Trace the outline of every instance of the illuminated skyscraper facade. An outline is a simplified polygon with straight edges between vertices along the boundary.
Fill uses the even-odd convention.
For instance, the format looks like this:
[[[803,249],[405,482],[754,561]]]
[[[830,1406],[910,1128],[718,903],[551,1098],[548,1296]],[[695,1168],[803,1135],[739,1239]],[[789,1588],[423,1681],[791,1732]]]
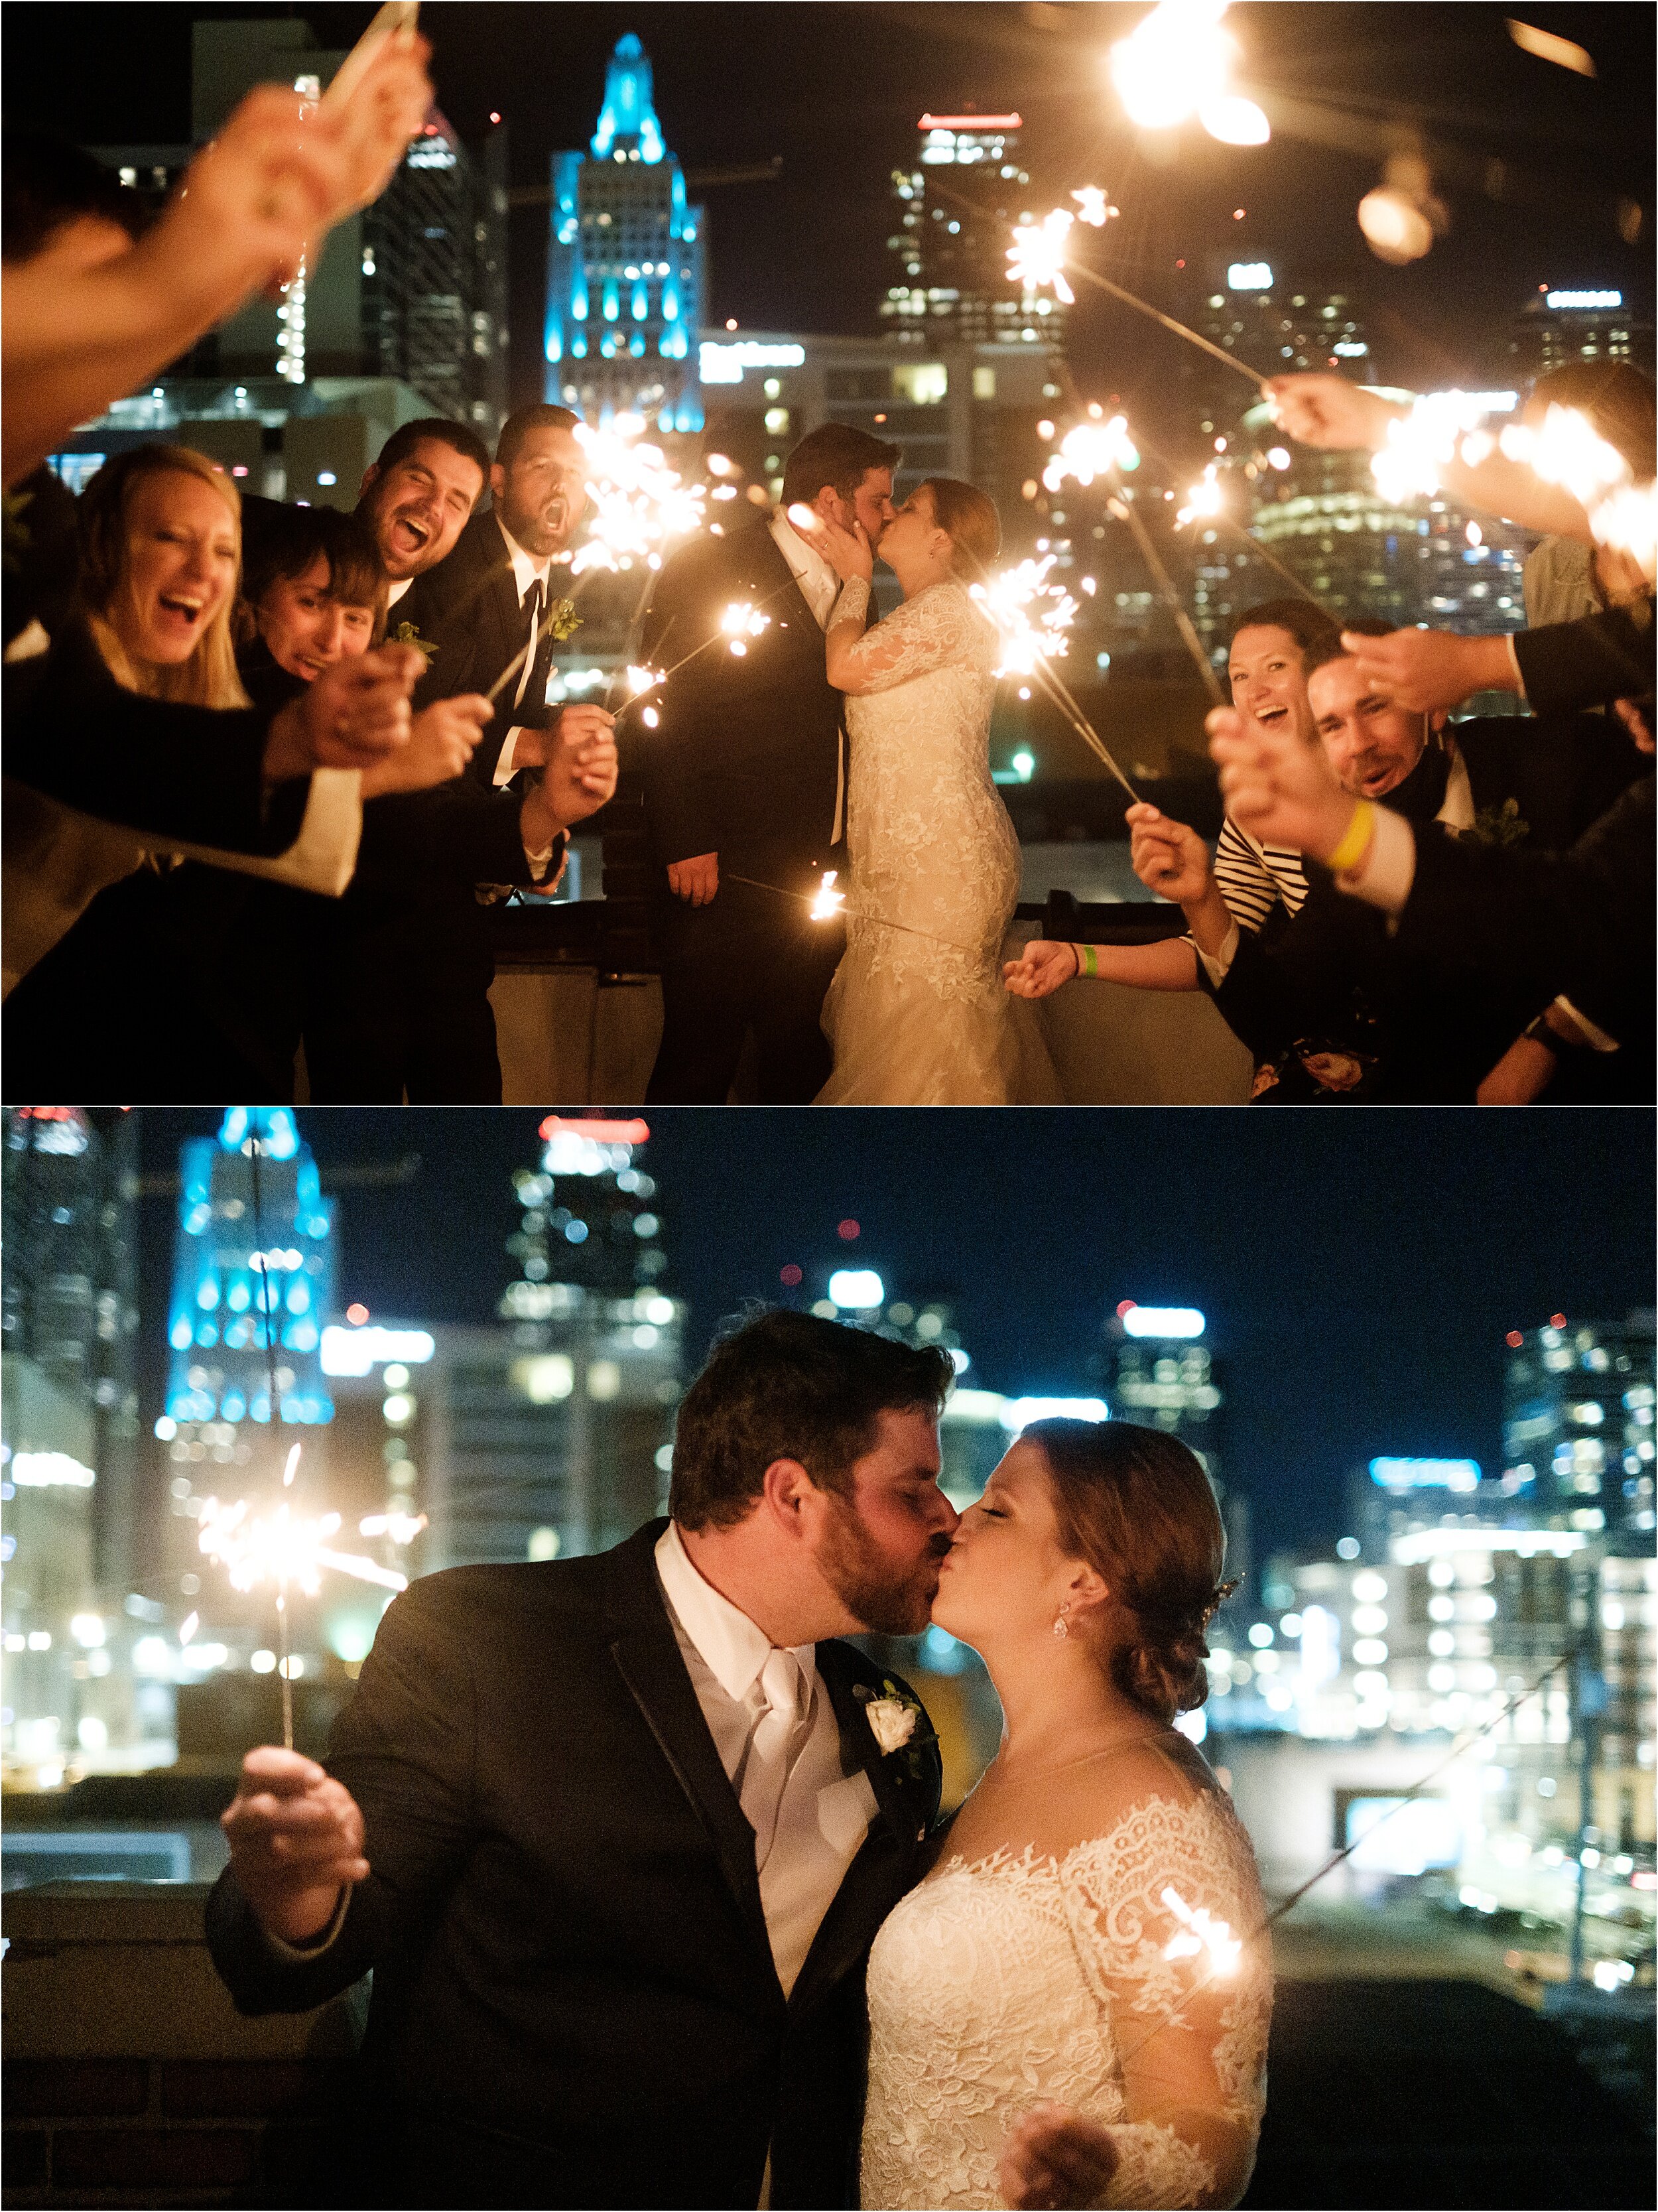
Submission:
[[[333,1300],[333,1209],[321,1193],[315,1163],[288,1110],[230,1108],[216,1139],[192,1139],[181,1148],[181,1184],[168,1328],[170,1354],[166,1416],[173,1424],[206,1424],[231,1432],[244,1420],[267,1425],[272,1419],[272,1374],[280,1421],[300,1425],[328,1422],[334,1411],[320,1358],[322,1332]]]
[[[1581,1531],[1612,1553],[1651,1553],[1655,1525],[1655,1351],[1653,1316],[1647,1313],[1615,1325],[1573,1322],[1557,1315],[1540,1330],[1510,1332],[1505,1397],[1505,1484],[1533,1525]]]
[[[1637,316],[1619,289],[1540,289],[1512,325],[1509,348],[1515,380],[1526,385],[1554,369],[1579,362],[1628,362],[1651,374],[1653,365],[1653,326]]]
[[[700,430],[704,418],[697,376],[696,337],[705,292],[705,222],[702,209],[687,204],[683,169],[667,149],[653,105],[653,70],[637,36],[621,38],[610,58],[598,123],[587,152],[565,151],[553,155],[544,350],[546,399],[575,408],[586,420],[603,428],[620,414],[637,414],[662,432]]]
[[[1022,119],[1017,114],[981,115],[923,115],[914,162],[891,173],[896,221],[888,241],[890,280],[879,312],[901,335],[928,346],[1019,343],[1064,347],[1065,307],[1058,300],[1010,280],[1006,265],[1009,224],[1038,220],[1024,199],[1031,183],[1017,151]]]

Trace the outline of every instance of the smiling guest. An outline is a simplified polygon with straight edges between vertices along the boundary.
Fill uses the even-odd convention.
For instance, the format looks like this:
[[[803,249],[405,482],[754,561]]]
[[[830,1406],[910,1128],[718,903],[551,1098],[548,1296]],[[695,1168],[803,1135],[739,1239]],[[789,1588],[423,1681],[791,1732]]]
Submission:
[[[372,532],[390,585],[389,602],[394,606],[417,577],[440,564],[452,550],[487,484],[490,464],[487,448],[467,427],[445,418],[422,418],[397,428],[362,477],[357,513]]]
[[[374,541],[359,519],[327,507],[282,507],[248,557],[243,580],[243,624],[253,631],[238,652],[238,665],[244,684],[256,698],[277,672],[310,682],[326,667],[367,651],[383,627],[388,586]]]
[[[1181,905],[1215,1005],[1257,1059],[1254,1097],[1269,1102],[1468,1103],[1538,1009],[1519,991],[1474,987],[1451,963],[1399,946],[1381,916],[1340,896],[1325,870],[1309,867],[1308,896],[1284,926],[1257,936],[1240,927],[1218,890],[1205,844],[1188,827],[1162,818],[1145,829],[1142,878]],[[1338,637],[1307,653],[1306,692],[1317,742],[1345,793],[1480,844],[1523,844],[1527,851],[1565,850],[1639,772],[1640,759],[1624,735],[1594,717],[1470,720],[1445,731],[1442,715],[1412,713],[1394,702]],[[1363,618],[1348,623],[1349,639],[1389,635],[1389,624]]]

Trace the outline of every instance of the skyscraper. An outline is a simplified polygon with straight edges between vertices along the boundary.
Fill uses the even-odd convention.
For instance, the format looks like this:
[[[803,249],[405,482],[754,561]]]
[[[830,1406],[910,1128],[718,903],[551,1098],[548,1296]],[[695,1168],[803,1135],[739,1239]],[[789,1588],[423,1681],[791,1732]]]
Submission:
[[[102,1589],[121,1586],[130,1571],[134,1537],[137,1410],[132,1368],[136,1227],[133,1134],[130,1117],[39,1107],[5,1113],[0,1176],[7,1260],[3,1309],[3,1468],[0,1473],[0,1557],[3,1557],[7,1698],[0,1736],[8,1776],[47,1786],[63,1779],[66,1762],[100,1753],[125,1735],[131,1710],[125,1683],[112,1680]]]
[[[500,1327],[436,1330],[436,1355],[422,1379],[423,1502],[433,1522],[422,1557],[428,1565],[584,1554],[618,1541],[654,1514],[665,1493],[670,1424],[680,1393],[684,1305],[662,1287],[666,1268],[655,1181],[636,1163],[650,1133],[644,1121],[549,1117],[540,1162],[513,1178],[524,1221],[507,1247],[519,1271],[500,1300]]]
[[[288,1110],[229,1108],[216,1139],[191,1139],[181,1148],[181,1187],[168,1328],[170,1360],[165,1415],[186,1430],[210,1424],[215,1443],[234,1443],[236,1427],[246,1420],[265,1425],[276,1416],[289,1425],[326,1423],[334,1413],[320,1359],[322,1329],[331,1309],[333,1292],[333,1204],[321,1195],[316,1164]]]
[[[1603,289],[1538,289],[1511,325],[1509,345],[1512,376],[1524,385],[1560,367],[1582,361],[1625,362],[1652,374],[1653,331],[1651,323],[1638,317],[1620,290]]]
[[[1512,1492],[1520,1518],[1532,1525],[1583,1531],[1612,1553],[1650,1554],[1655,1525],[1655,1352],[1653,1317],[1649,1312],[1615,1324],[1573,1322],[1558,1314],[1540,1329],[1509,1333],[1504,1408],[1505,1487]]]
[[[1011,281],[1006,265],[1010,224],[1037,220],[1024,199],[1031,180],[1018,160],[1019,114],[979,115],[970,113],[921,116],[914,163],[891,173],[896,226],[888,241],[892,277],[879,310],[900,335],[930,346],[1019,342],[1063,347],[1066,311],[1061,302]]]
[[[653,70],[638,38],[630,33],[619,40],[608,64],[601,112],[587,152],[565,151],[553,155],[544,350],[546,398],[576,408],[586,421],[603,427],[620,414],[639,414],[661,432],[698,430],[703,420],[695,346],[705,290],[705,222],[702,209],[687,204],[683,169],[666,147],[653,104]]]

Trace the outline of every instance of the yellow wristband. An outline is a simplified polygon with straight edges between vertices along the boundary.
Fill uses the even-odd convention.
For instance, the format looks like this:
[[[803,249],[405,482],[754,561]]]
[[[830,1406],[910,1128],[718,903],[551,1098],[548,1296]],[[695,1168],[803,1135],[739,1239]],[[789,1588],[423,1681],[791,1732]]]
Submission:
[[[1367,799],[1357,803],[1348,825],[1338,844],[1329,856],[1327,865],[1335,874],[1348,874],[1357,866],[1368,850],[1374,834],[1375,805]]]

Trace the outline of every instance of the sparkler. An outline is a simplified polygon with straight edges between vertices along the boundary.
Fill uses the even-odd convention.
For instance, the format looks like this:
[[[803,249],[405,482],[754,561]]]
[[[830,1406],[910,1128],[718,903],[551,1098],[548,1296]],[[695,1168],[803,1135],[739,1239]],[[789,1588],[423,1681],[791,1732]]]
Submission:
[[[1101,187],[1085,186],[1071,193],[1070,197],[1078,204],[1077,220],[1095,228],[1103,228],[1108,220],[1120,216],[1121,210],[1110,203],[1108,193]]]
[[[1218,518],[1224,514],[1223,495],[1216,464],[1212,462],[1206,465],[1199,482],[1188,488],[1186,504],[1177,511],[1175,523],[1177,529],[1199,518],[1207,519]]]
[[[810,918],[815,921],[830,920],[844,911],[847,894],[836,888],[838,872],[831,870],[824,872],[819,890],[809,910]]]
[[[614,573],[640,562],[657,568],[667,545],[702,528],[708,488],[686,483],[658,447],[640,440],[645,424],[639,417],[623,416],[607,432],[577,424],[574,434],[589,462],[588,494],[592,511],[586,539],[573,558],[572,573],[578,577],[597,568]]]
[[[1162,1955],[1169,1961],[1207,1954],[1212,1962],[1212,1975],[1217,1978],[1227,1977],[1236,1971],[1243,1947],[1242,1941],[1233,1936],[1229,1924],[1204,1908],[1193,1909],[1171,1885],[1162,1891],[1160,1899],[1182,1925],[1165,1946]]]
[[[736,602],[726,606],[720,618],[720,630],[729,641],[728,649],[733,656],[743,657],[748,649],[747,639],[761,635],[770,625],[771,617],[758,611],[750,602]]]
[[[1216,705],[1228,703],[1215,670],[1204,651],[1194,628],[1141,519],[1129,500],[1108,499],[1107,510],[1130,527],[1144,561],[1153,576],[1187,649]]]
[[[1015,225],[1012,229],[1013,246],[1007,251],[1008,274],[1029,295],[1048,286],[1064,304],[1075,304],[1075,295],[1066,276],[1065,246],[1075,219],[1068,210],[1057,209],[1050,212],[1040,225]]]
[[[1224,143],[1244,145],[1266,143],[1271,137],[1267,118],[1255,104],[1226,89],[1237,44],[1221,26],[1229,0],[1162,0],[1128,36],[1110,49],[1109,65],[1114,84],[1132,120],[1146,129],[1169,129],[1195,115],[1210,135]]]
[[[264,1584],[276,1589],[283,1747],[294,1748],[292,1680],[287,1602],[290,1585],[314,1596],[325,1571],[338,1571],[398,1593],[407,1588],[407,1577],[369,1558],[342,1552],[328,1542],[342,1525],[338,1512],[310,1518],[297,1517],[285,1499],[270,1515],[254,1515],[246,1498],[225,1504],[210,1497],[201,1507],[199,1543],[201,1553],[224,1570],[233,1588],[246,1593]],[[291,1486],[302,1447],[296,1443],[290,1450],[283,1474],[283,1486]],[[395,1516],[411,1537],[425,1522]],[[394,1541],[408,1540],[391,1530],[389,1516],[385,1517]]]
[[[740,875],[726,875],[723,880],[765,891],[785,899],[806,905],[810,920],[823,921],[843,918],[916,936],[975,959],[979,957],[978,948],[966,946],[928,931],[846,904],[847,895],[836,888],[837,872],[827,871],[817,893],[801,892]]]
[[[1119,414],[1104,420],[1090,420],[1078,423],[1066,433],[1043,471],[1042,481],[1048,490],[1057,491],[1068,478],[1087,488],[1099,477],[1138,468],[1141,458],[1129,434],[1126,417]]]
[[[981,581],[969,586],[969,594],[998,630],[1003,650],[996,677],[1015,674],[1030,678],[1060,709],[1072,728],[1106,766],[1135,803],[1139,795],[1053,666],[1053,659],[1068,651],[1067,632],[1076,620],[1077,603],[1061,586],[1048,584],[1048,575],[1057,556],[1050,555],[1041,561],[1027,560],[999,574],[986,574]],[[1034,623],[1029,611],[1043,600],[1048,602]]]

